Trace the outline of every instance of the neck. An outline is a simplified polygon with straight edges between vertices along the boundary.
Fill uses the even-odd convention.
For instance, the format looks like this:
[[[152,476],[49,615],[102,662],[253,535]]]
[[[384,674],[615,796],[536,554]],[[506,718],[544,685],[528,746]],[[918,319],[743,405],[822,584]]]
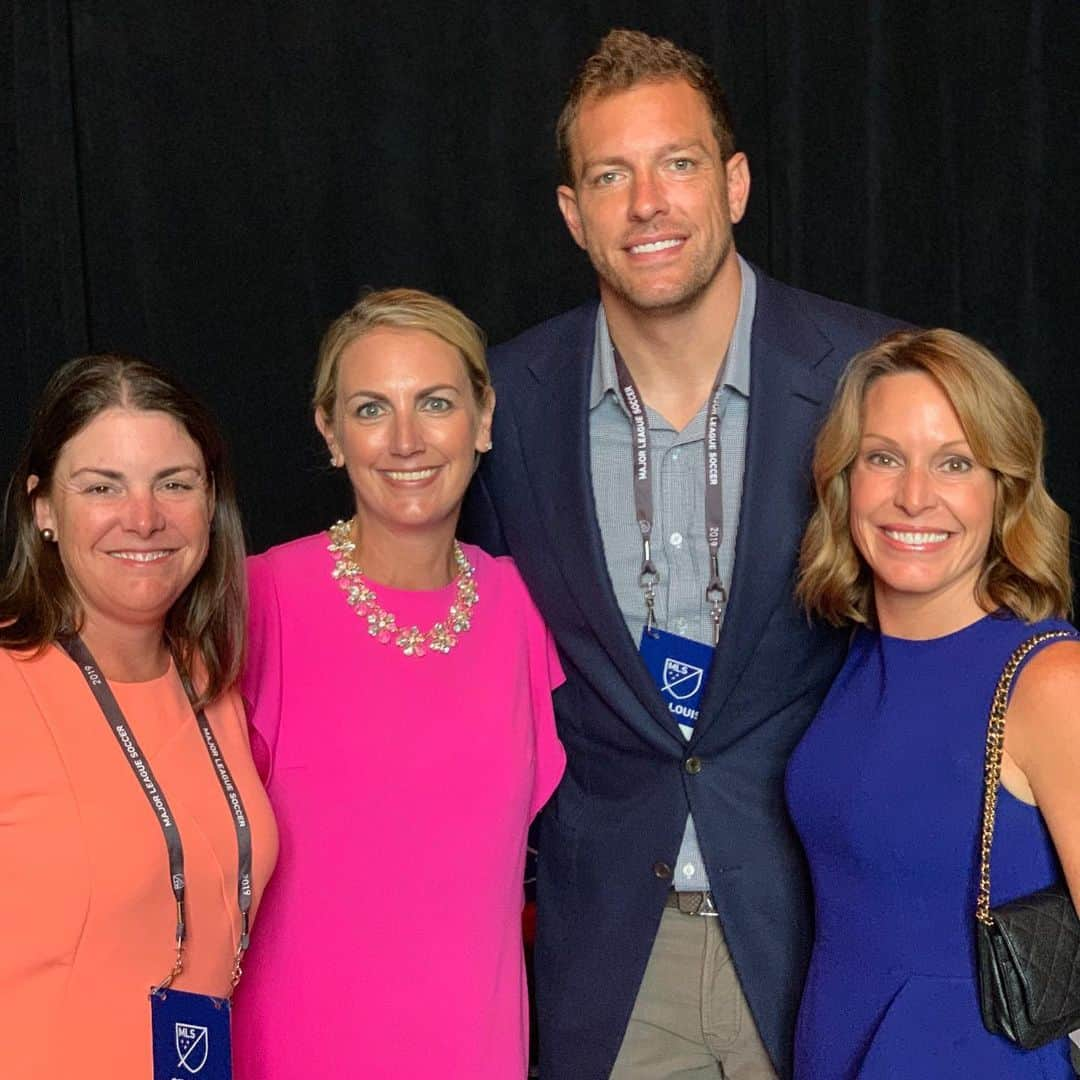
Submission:
[[[985,616],[988,612],[977,603],[969,585],[962,594],[948,593],[930,597],[901,593],[891,593],[879,587],[875,587],[875,605],[878,627],[884,635],[911,640],[927,640],[945,636],[963,629]]]
[[[144,682],[163,676],[168,669],[170,654],[164,639],[163,624],[131,625],[104,624],[101,620],[87,616],[80,635],[106,679],[121,682]]]
[[[456,516],[443,525],[415,530],[386,530],[377,523],[361,519],[358,513],[353,526],[353,539],[357,546],[352,557],[369,581],[395,588],[414,590],[430,590],[444,587],[452,581],[456,574],[453,556]]]
[[[600,291],[611,336],[646,403],[680,430],[697,414],[708,395],[731,341],[741,296],[741,271],[733,249],[705,291],[683,308],[646,310],[632,305],[601,282]]]

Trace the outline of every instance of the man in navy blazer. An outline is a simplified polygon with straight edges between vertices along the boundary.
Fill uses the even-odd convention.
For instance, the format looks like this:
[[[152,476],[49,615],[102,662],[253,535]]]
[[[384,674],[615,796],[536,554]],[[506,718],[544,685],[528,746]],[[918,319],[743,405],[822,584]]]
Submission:
[[[512,554],[558,644],[568,683],[556,693],[557,724],[569,758],[566,775],[540,822],[536,973],[542,1080],[790,1076],[794,1024],[813,933],[807,869],[783,803],[784,766],[842,662],[845,637],[810,624],[791,599],[798,545],[809,508],[809,457],[816,430],[847,359],[896,325],[884,318],[782,285],[736,256],[732,233],[749,199],[749,163],[736,149],[722,92],[704,62],[670,43],[635,32],[612,31],[580,71],[558,125],[566,178],[557,196],[567,226],[598,272],[600,299],[532,329],[491,353],[497,396],[493,452],[483,462],[466,508],[465,532],[488,549]],[[664,640],[691,651],[651,675],[637,644],[649,610]],[[680,689],[708,668],[693,709],[676,707]]]

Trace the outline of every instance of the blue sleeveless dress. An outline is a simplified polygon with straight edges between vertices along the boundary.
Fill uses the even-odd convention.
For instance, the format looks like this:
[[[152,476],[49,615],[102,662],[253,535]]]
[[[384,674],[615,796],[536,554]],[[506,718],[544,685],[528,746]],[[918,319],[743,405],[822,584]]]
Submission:
[[[983,1028],[978,1005],[973,913],[976,898],[985,734],[990,701],[1002,666],[1015,647],[1041,629],[1072,629],[1056,619],[1028,625],[1009,615],[995,613],[953,634],[927,641],[910,641],[861,630],[819,713],[791,758],[787,774],[787,799],[809,860],[815,896],[816,938],[796,1032],[795,1080],[967,1080],[971,1078],[1073,1080],[1065,1038],[1035,1051],[1023,1051]],[[992,905],[1060,881],[1061,870],[1040,812],[1000,789],[992,858]]]

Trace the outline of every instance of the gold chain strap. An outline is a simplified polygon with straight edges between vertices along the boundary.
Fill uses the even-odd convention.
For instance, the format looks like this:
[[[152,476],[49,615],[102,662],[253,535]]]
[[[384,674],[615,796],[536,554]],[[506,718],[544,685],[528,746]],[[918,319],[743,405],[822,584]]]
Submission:
[[[994,694],[990,711],[986,742],[984,777],[984,792],[980,849],[980,863],[979,884],[975,915],[979,921],[989,926],[994,924],[990,912],[990,856],[996,817],[997,800],[1004,745],[1005,720],[1011,686],[1017,671],[1031,651],[1048,640],[1077,637],[1074,632],[1060,630],[1044,632],[1033,636],[1018,646],[1004,666]]]

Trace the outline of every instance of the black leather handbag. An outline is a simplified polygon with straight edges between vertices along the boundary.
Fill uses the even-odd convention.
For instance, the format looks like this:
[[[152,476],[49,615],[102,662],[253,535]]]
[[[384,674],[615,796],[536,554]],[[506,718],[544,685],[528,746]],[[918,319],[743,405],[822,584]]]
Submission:
[[[992,909],[990,905],[990,861],[1004,740],[1005,718],[1012,681],[1021,663],[1033,649],[1047,640],[1080,636],[1066,630],[1037,634],[1020,645],[1005,664],[994,695],[988,727],[985,760],[985,782],[980,851],[980,879],[975,915],[981,1014],[985,1026],[991,1033],[1003,1035],[1024,1049],[1034,1049],[1080,1028],[1080,920],[1065,884],[1058,884]]]

